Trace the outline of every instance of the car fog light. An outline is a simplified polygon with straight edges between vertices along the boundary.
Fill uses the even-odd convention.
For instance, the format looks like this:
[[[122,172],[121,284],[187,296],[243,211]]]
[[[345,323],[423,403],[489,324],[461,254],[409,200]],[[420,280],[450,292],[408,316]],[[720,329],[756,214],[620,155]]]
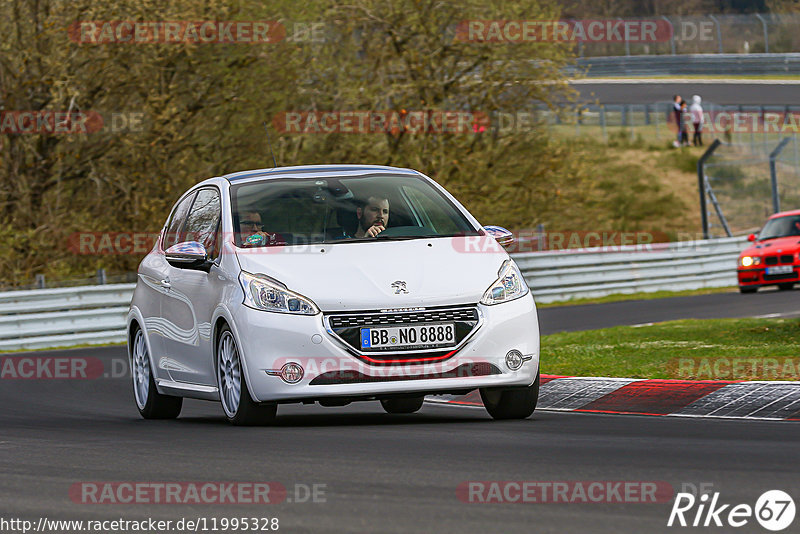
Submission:
[[[282,366],[280,373],[281,378],[286,382],[290,384],[294,384],[298,382],[303,378],[304,372],[302,366],[296,363],[287,363]]]
[[[513,349],[507,353],[505,360],[507,366],[510,370],[515,371],[520,369],[524,361],[523,357],[520,351]]]

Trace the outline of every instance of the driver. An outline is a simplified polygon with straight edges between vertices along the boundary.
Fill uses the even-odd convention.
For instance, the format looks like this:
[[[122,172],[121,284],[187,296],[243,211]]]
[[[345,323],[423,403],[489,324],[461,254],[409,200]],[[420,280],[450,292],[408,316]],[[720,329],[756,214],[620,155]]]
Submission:
[[[369,238],[374,237],[385,230],[389,219],[389,203],[388,198],[378,195],[374,195],[368,197],[363,206],[357,208],[356,213],[358,220],[358,227],[354,236],[356,238]]]

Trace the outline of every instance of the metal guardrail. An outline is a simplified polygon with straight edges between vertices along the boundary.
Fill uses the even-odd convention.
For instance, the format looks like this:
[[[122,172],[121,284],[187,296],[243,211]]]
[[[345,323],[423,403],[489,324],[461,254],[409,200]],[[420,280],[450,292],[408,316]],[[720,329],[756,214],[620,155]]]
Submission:
[[[658,55],[591,57],[577,59],[576,68],[568,72],[573,75],[582,72],[588,77],[663,76],[716,75],[730,76],[745,75],[793,75],[800,74],[800,53],[788,53],[786,54],[716,54]]]
[[[743,237],[714,240],[616,247],[614,251],[595,249],[536,252],[513,255],[538,302],[545,303],[585,297],[596,297],[619,293],[629,293],[731,286],[736,285],[736,260],[746,241]],[[31,350],[87,344],[120,343],[125,341],[125,320],[135,284],[104,285],[6,292],[0,294],[0,351]]]
[[[125,342],[125,321],[135,284],[111,284],[104,285],[3,292],[0,296],[0,351],[24,350],[74,346],[84,344]]]
[[[529,285],[537,302],[545,303],[590,297],[599,297],[619,293],[633,293],[666,290],[674,291],[737,285],[736,264],[740,252],[747,241],[745,236],[712,240],[644,245],[621,246],[612,251],[604,251],[600,249],[586,249],[578,252],[564,251],[554,251],[519,254],[514,257]]]

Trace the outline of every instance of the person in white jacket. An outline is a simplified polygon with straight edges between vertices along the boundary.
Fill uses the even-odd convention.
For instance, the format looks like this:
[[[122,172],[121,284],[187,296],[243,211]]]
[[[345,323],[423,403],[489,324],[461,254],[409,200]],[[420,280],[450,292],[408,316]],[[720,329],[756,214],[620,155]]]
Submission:
[[[702,135],[702,131],[704,119],[703,109],[701,103],[701,97],[698,95],[694,95],[692,104],[690,107],[690,113],[694,128],[693,143],[696,146],[703,146]]]

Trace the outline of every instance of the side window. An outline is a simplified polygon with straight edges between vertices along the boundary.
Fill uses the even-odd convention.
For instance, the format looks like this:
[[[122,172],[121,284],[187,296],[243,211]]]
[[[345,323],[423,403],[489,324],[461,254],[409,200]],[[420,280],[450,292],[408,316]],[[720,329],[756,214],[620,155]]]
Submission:
[[[195,196],[194,192],[185,198],[174,208],[163,239],[163,249],[165,250],[178,242],[179,233],[186,219],[190,207]]]
[[[218,253],[216,241],[221,209],[219,192],[213,188],[199,190],[193,204],[181,235],[181,241],[197,241],[205,246],[210,258],[216,258]]]

